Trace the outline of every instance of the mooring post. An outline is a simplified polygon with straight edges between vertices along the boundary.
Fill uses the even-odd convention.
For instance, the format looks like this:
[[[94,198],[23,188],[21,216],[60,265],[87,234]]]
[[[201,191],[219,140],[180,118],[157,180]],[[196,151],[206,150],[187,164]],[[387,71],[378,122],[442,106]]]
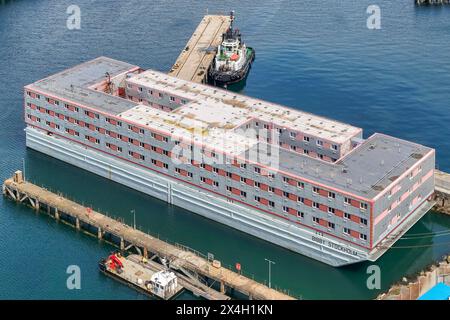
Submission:
[[[80,222],[79,218],[76,218],[75,221],[76,225],[75,225],[77,230],[80,230]]]
[[[54,210],[55,211],[54,216],[57,221],[58,219],[59,221],[60,217],[59,213],[58,208],[55,207]]]
[[[223,281],[221,281],[220,284],[220,291],[223,295],[225,292],[225,286]]]
[[[97,235],[99,240],[102,240],[102,231],[101,227],[98,227],[98,235]]]

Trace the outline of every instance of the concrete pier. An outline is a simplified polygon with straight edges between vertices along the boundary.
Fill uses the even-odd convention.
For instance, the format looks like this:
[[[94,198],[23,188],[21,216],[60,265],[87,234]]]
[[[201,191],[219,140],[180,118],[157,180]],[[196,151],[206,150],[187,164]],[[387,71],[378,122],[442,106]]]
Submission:
[[[86,231],[86,228],[96,229],[96,236],[100,229],[103,234],[103,238],[109,237],[119,239],[119,246],[123,251],[129,244],[151,255],[156,255],[160,257],[165,257],[170,261],[170,265],[181,270],[185,270],[189,273],[200,277],[206,281],[220,283],[221,289],[225,292],[232,289],[253,299],[270,300],[290,300],[294,298],[282,292],[275,290],[242,275],[223,267],[217,263],[212,263],[198,253],[187,250],[183,247],[170,244],[147,234],[65,198],[33,184],[19,179],[20,176],[17,171],[14,177],[6,180],[3,185],[3,191],[4,195],[16,201],[31,205],[34,209],[38,203],[40,208],[48,212],[55,212],[54,217],[66,222],[70,221],[81,230]]]
[[[450,174],[435,169],[435,198],[436,204],[434,208],[436,211],[450,215]]]
[[[230,26],[231,22],[229,16],[213,15],[206,15],[200,23],[168,74],[179,78],[185,80],[201,83],[206,83],[207,81],[208,70],[217,52],[217,46],[222,42],[222,35]]]

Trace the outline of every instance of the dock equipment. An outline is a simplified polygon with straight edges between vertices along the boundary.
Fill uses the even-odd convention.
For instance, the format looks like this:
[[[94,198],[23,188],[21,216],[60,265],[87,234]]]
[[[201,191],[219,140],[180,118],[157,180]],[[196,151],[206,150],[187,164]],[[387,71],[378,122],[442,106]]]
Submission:
[[[207,81],[208,70],[216,54],[218,45],[222,42],[222,34],[230,27],[231,23],[230,16],[220,15],[206,15],[200,23],[192,36],[172,67],[168,74],[182,79],[199,83],[206,83]]]
[[[23,180],[21,171],[17,171],[12,178],[5,180],[2,187],[3,195],[21,203],[28,204],[37,211],[43,210],[56,219],[71,223],[79,230],[90,230],[95,229],[99,240],[108,237],[117,239],[121,250],[129,246],[138,247],[146,258],[150,255],[155,255],[169,259],[171,265],[188,273],[195,277],[201,278],[212,283],[214,282],[220,284],[220,290],[223,295],[229,288],[252,299],[271,300],[290,300],[294,298],[283,292],[276,290],[228,269],[220,265],[212,263],[198,254],[180,247],[170,244],[95,211],[31,183]]]

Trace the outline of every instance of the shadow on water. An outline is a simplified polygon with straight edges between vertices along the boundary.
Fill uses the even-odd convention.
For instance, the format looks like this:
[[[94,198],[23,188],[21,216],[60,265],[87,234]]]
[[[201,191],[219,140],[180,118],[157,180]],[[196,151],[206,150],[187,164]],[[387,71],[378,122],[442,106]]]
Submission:
[[[256,280],[265,283],[268,275],[266,257],[277,263],[272,269],[272,283],[277,287],[290,290],[292,294],[307,299],[315,298],[328,299],[339,297],[343,299],[364,299],[373,298],[407,274],[414,274],[430,263],[450,251],[448,246],[435,244],[449,239],[422,238],[410,240],[401,240],[375,263],[366,262],[339,268],[334,268],[220,224],[113,182],[80,169],[74,167],[35,151],[27,149],[26,169],[29,180],[69,195],[74,200],[115,217],[121,218],[131,226],[134,220],[130,210],[136,210],[136,225],[142,230],[169,242],[177,242],[204,253],[213,253],[223,264],[232,268],[236,262],[241,263],[244,273],[253,275]],[[439,231],[450,227],[450,218],[430,212],[406,234],[421,234]],[[369,290],[366,285],[368,276],[367,269],[372,264],[379,266],[381,271],[381,290]],[[396,249],[396,247],[413,246],[407,249]],[[434,247],[429,246],[434,243]]]

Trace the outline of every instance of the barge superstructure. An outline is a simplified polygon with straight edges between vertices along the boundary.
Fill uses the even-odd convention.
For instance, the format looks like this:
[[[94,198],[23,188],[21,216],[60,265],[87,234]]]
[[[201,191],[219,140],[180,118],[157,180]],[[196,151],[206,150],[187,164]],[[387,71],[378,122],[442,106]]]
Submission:
[[[31,148],[229,226],[331,265],[340,266],[366,260],[375,261],[431,208],[434,183],[435,151],[422,145],[377,133],[363,140],[362,129],[290,108],[201,84],[191,82],[108,58],[100,57],[26,86],[25,96],[26,145]]]

